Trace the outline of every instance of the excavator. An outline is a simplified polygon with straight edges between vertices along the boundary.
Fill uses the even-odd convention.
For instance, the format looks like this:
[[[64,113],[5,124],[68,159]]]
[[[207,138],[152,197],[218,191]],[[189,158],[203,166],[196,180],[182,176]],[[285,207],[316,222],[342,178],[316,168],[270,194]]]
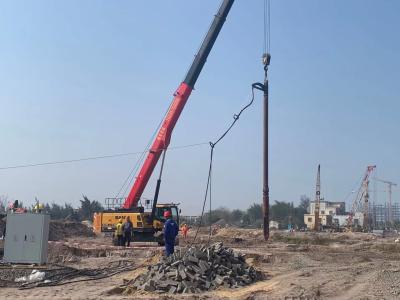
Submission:
[[[170,211],[172,216],[179,225],[179,218],[180,210],[177,203],[158,203],[158,197],[160,189],[162,172],[164,164],[165,154],[170,142],[172,132],[201,72],[209,54],[217,38],[229,12],[233,4],[234,0],[223,0],[221,5],[211,24],[209,29],[188,71],[184,80],[179,86],[174,94],[174,98],[143,164],[138,174],[127,198],[110,198],[106,199],[106,204],[112,204],[105,210],[94,214],[93,225],[94,231],[98,233],[113,233],[119,220],[129,217],[133,224],[133,242],[142,241],[163,243],[163,236],[162,231],[165,220],[163,216],[165,211]],[[160,174],[156,186],[154,198],[151,207],[151,211],[145,211],[144,207],[139,205],[142,194],[161,156],[162,156]]]

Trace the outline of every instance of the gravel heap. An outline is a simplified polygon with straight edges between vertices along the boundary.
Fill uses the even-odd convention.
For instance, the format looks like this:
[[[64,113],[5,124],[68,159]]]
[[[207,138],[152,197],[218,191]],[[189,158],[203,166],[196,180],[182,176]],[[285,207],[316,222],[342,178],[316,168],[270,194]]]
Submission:
[[[154,265],[148,267],[148,272],[139,276],[129,283],[128,289],[141,290],[159,293],[199,293],[216,289],[221,286],[231,288],[238,288],[253,283],[261,278],[261,273],[257,271],[246,263],[243,255],[224,246],[221,242],[208,246],[194,246],[176,251],[172,256],[166,258],[162,258],[160,262]]]

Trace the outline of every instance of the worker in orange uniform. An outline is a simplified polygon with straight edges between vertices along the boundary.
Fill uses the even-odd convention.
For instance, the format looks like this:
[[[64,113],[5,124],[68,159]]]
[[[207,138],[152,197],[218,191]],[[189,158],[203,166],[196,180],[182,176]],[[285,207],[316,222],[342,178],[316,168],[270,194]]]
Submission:
[[[117,238],[117,245],[119,246],[123,246],[124,244],[123,227],[122,219],[119,219],[119,221],[116,226],[116,229],[115,234]]]
[[[182,234],[184,239],[188,238],[187,237],[187,234],[189,230],[189,228],[187,224],[183,224],[181,228]]]

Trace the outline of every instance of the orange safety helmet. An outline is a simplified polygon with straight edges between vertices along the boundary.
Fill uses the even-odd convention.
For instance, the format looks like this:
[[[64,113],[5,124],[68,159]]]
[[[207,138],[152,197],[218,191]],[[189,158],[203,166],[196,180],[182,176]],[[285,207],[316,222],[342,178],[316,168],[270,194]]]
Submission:
[[[167,218],[171,217],[171,211],[168,210],[164,212],[164,217]]]

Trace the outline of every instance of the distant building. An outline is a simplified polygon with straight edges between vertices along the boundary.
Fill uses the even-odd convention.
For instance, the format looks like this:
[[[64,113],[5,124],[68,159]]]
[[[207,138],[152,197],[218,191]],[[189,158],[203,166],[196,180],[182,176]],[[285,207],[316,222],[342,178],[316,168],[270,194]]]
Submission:
[[[333,218],[333,223],[335,226],[336,227],[343,227],[347,225],[348,223],[348,221],[349,215],[334,215]]]
[[[345,215],[345,202],[338,202],[320,201],[319,218],[319,222],[323,227],[327,227],[332,226],[334,217],[337,215]],[[309,213],[304,215],[304,222],[308,229],[313,229],[315,222],[315,213],[314,215],[315,207],[315,201],[311,201],[308,209]]]
[[[333,223],[335,227],[344,227],[348,225],[349,215],[334,215],[333,218]],[[363,226],[364,218],[364,216],[362,212],[356,212],[353,217],[352,220],[353,220],[351,226]]]

